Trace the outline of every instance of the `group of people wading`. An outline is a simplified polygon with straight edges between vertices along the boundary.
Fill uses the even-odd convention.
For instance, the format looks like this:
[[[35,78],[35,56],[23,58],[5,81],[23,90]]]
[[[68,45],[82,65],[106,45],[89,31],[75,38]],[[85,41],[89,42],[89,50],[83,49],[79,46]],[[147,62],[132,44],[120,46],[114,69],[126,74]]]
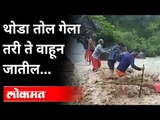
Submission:
[[[83,44],[85,52],[84,57],[87,63],[88,61],[89,65],[92,65],[92,71],[95,72],[101,67],[101,62],[100,58],[101,54],[108,54],[108,57],[107,64],[110,70],[110,74],[107,79],[112,78],[114,77],[112,76],[116,76],[120,82],[122,82],[126,81],[128,76],[126,75],[126,71],[130,65],[133,69],[134,69],[138,71],[143,71],[144,69],[144,67],[139,67],[135,65],[135,58],[138,57],[139,52],[140,54],[140,49],[141,48],[137,47],[131,52],[128,52],[127,47],[125,46],[121,43],[117,43],[109,49],[105,50],[103,48],[104,41],[103,39],[99,39],[97,42],[97,35],[90,29],[89,28],[86,32],[85,40],[84,40]],[[156,83],[158,84],[143,84],[142,86],[151,88],[155,90],[156,92],[160,92],[160,84]],[[118,62],[120,63],[118,65],[115,69],[115,63]],[[115,72],[116,74],[113,73]]]

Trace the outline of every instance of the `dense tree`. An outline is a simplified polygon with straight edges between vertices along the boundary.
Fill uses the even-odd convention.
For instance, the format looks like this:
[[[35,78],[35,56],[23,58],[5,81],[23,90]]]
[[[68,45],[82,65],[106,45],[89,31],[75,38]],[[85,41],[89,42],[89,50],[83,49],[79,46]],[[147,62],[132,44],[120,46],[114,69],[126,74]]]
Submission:
[[[92,21],[97,24],[100,28],[100,29],[96,31],[98,38],[103,38],[105,41],[105,47],[108,47],[108,45],[112,44],[115,42],[121,42],[131,51],[138,46],[140,46],[141,50],[145,53],[146,56],[159,56],[160,54],[160,16],[148,15],[93,15],[89,16]]]

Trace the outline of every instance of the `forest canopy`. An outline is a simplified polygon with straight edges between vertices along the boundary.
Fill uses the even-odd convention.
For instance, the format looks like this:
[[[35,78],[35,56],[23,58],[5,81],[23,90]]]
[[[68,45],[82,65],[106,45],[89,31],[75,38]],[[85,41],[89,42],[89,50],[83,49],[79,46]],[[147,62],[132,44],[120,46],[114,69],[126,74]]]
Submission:
[[[100,38],[104,39],[105,43],[106,43],[104,47],[106,47],[115,43],[116,42],[120,42],[122,43],[131,51],[138,46],[139,46],[141,50],[145,55],[149,57],[160,56],[160,16],[158,15],[90,15],[88,16],[99,28],[99,29],[95,31],[98,37],[98,39]]]

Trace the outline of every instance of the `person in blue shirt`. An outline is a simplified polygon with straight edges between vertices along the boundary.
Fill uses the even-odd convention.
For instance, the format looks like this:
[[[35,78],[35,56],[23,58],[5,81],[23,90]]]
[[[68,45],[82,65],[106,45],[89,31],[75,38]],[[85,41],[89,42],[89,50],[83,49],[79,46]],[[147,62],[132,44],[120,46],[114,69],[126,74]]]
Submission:
[[[135,58],[138,54],[138,53],[141,51],[137,49],[135,50],[131,53],[127,52],[126,51],[124,55],[123,53],[120,57],[120,60],[119,65],[118,65],[116,70],[117,74],[120,79],[120,81],[125,81],[126,79],[125,73],[128,67],[131,65],[132,68],[136,70],[140,71],[144,69],[143,67],[141,68],[135,65]]]

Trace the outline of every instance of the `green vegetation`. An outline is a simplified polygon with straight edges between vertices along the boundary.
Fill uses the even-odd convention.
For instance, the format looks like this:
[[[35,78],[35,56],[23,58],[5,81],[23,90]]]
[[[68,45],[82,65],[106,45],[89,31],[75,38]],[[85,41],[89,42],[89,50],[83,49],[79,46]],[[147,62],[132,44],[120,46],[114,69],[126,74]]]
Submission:
[[[105,47],[116,42],[121,42],[129,49],[127,50],[132,50],[138,46],[140,46],[142,53],[143,51],[145,55],[149,57],[160,56],[160,16],[148,15],[93,15],[89,16],[92,21],[98,25],[100,29],[96,31],[98,38],[101,38],[105,40]]]

